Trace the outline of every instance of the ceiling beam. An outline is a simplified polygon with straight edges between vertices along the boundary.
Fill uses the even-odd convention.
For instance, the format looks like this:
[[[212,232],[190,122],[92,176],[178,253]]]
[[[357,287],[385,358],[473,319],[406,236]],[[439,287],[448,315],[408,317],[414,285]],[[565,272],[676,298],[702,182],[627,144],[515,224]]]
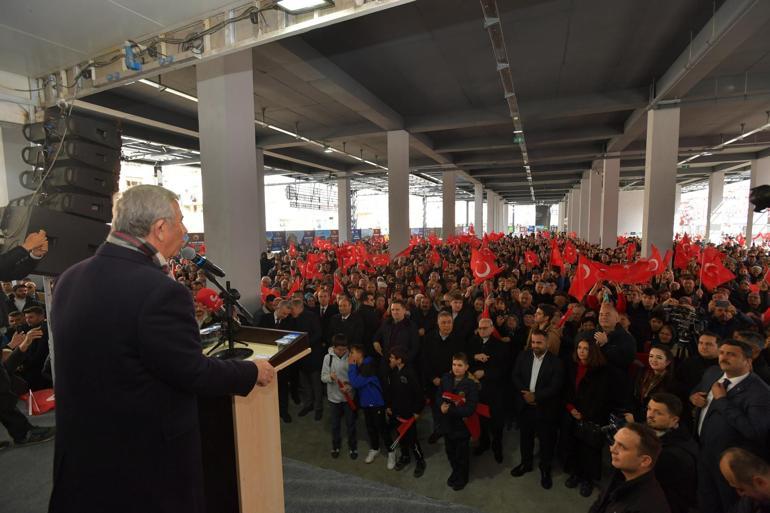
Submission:
[[[726,0],[663,75],[656,81],[654,97],[647,106],[635,110],[625,122],[623,134],[611,139],[607,148],[609,152],[621,151],[642,134],[646,126],[647,111],[666,101],[674,101],[685,96],[696,84],[702,80],[735,51],[744,42],[765,26],[770,19],[770,2],[762,0]]]
[[[529,100],[519,97],[519,105],[524,120],[542,120],[555,119],[632,110],[643,107],[647,104],[649,95],[646,88],[611,91],[566,97],[544,98]]]

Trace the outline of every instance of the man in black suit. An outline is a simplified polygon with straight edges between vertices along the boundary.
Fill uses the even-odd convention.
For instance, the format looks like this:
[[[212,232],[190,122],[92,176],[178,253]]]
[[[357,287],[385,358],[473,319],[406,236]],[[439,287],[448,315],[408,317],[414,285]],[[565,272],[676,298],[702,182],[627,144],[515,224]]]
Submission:
[[[56,313],[51,327],[56,336],[56,416],[58,432],[54,458],[53,489],[49,506],[49,513],[124,511],[142,511],[148,513],[202,512],[205,506],[197,395],[248,394],[256,383],[266,386],[274,377],[274,369],[265,360],[243,361],[214,359],[204,356],[190,291],[168,276],[168,259],[180,252],[186,231],[176,196],[162,187],[143,185],[126,190],[114,205],[112,231],[95,255],[66,270],[57,281],[52,308]]]
[[[473,336],[474,331],[476,327],[476,315],[473,309],[465,304],[463,296],[459,291],[455,291],[451,297],[449,310],[452,315],[453,323],[453,334],[464,343],[467,343]],[[473,367],[472,361],[470,366]]]
[[[492,336],[493,326],[491,319],[483,318],[478,321],[478,335],[474,335],[468,344],[468,351],[471,356],[471,372],[479,380],[481,387],[478,402],[488,405],[490,410],[490,418],[480,417],[481,430],[479,445],[474,451],[474,455],[480,455],[492,446],[495,460],[499,463],[503,462],[502,445],[502,437],[504,414],[504,403],[502,399],[503,390],[510,367],[506,356],[510,354],[504,343]]]
[[[11,379],[4,366],[0,364],[0,421],[8,431],[17,446],[32,444],[49,440],[55,436],[55,428],[42,428],[31,425],[27,419],[17,408],[17,397],[12,390]],[[29,234],[22,245],[0,254],[0,281],[8,281],[25,277],[35,268],[37,261],[45,256],[48,250],[48,242],[45,231],[41,231]],[[0,441],[0,450],[9,447],[11,443],[4,441]]]
[[[298,416],[302,417],[314,410],[315,420],[321,420],[323,412],[323,383],[321,382],[320,371],[323,359],[328,349],[323,345],[320,321],[316,313],[306,308],[302,299],[296,298],[291,300],[291,314],[293,318],[293,330],[308,333],[311,354],[299,361],[299,378],[301,382],[304,407],[299,411]]]
[[[291,389],[296,385],[299,378],[297,366],[292,365],[288,367],[278,375],[278,386],[279,414],[282,420],[286,423],[292,423],[292,418],[288,410],[289,402],[289,394]],[[294,329],[294,321],[290,316],[291,311],[290,302],[286,300],[280,300],[272,313],[264,315],[260,318],[258,326],[264,328],[290,331]],[[299,404],[299,400],[295,400],[296,404]]]
[[[330,347],[331,338],[333,334],[329,333],[329,323],[334,316],[339,313],[339,309],[337,305],[331,302],[331,296],[329,291],[325,289],[318,290],[318,303],[316,310],[319,316],[323,335],[323,339],[326,346]]]
[[[346,296],[339,296],[337,299],[337,305],[339,312],[332,317],[329,322],[328,329],[329,336],[332,337],[339,333],[345,334],[350,345],[358,344],[362,344],[364,329],[363,322],[359,315],[352,311],[352,304],[350,299]]]
[[[372,345],[373,337],[381,325],[381,316],[374,307],[375,303],[375,295],[371,292],[364,292],[362,296],[362,302],[359,306],[357,312],[361,317],[364,325],[363,344],[366,350],[366,355],[375,357],[379,356],[374,350]]]
[[[556,427],[561,409],[561,395],[564,379],[564,370],[560,358],[548,350],[547,332],[536,328],[530,332],[530,348],[519,355],[516,361],[513,373],[513,388],[519,412],[521,463],[510,471],[512,476],[517,477],[533,470],[533,458],[535,435],[540,440],[540,456],[541,486],[546,489],[552,488],[551,466],[556,442]]]
[[[770,389],[751,369],[752,347],[746,343],[732,339],[723,340],[719,347],[719,368],[713,367],[708,369],[690,397],[691,403],[698,408],[695,423],[700,445],[698,476],[698,498],[702,513],[714,513],[731,510],[738,497],[719,472],[719,459],[723,451],[729,447],[740,446],[761,454],[765,454],[770,427]]]

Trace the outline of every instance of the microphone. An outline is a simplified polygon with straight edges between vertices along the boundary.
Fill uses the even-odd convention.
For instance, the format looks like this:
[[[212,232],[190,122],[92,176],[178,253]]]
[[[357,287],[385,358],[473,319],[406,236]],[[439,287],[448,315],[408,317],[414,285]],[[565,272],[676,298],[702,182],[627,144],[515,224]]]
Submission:
[[[218,277],[224,277],[225,275],[223,270],[204,257],[196,253],[192,247],[186,246],[181,251],[181,257],[190,261],[200,268]]]

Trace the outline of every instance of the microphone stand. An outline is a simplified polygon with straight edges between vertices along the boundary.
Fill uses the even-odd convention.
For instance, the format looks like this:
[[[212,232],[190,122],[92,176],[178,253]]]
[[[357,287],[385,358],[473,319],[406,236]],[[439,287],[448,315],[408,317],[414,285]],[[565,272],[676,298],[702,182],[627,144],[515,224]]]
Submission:
[[[230,288],[230,280],[226,281],[225,288],[220,284],[212,274],[204,270],[206,277],[217,286],[220,291],[220,297],[223,299],[225,308],[225,318],[223,322],[225,330],[222,334],[218,343],[207,352],[207,354],[222,360],[233,359],[241,360],[247,358],[253,354],[253,350],[246,348],[234,348],[236,341],[234,337],[236,329],[236,323],[233,317],[235,306],[241,312],[248,322],[253,324],[254,320],[249,311],[238,301],[241,297],[237,289]],[[211,354],[227,341],[227,348],[212,355]]]

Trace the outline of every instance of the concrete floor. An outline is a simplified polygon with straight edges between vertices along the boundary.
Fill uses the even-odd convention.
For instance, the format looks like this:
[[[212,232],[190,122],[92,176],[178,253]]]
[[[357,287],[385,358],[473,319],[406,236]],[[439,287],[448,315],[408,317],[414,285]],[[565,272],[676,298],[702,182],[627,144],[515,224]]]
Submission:
[[[321,421],[314,421],[312,413],[302,418],[294,414],[291,424],[282,423],[282,448],[284,456],[329,469],[398,487],[432,498],[470,506],[487,513],[541,513],[586,512],[597,496],[597,492],[590,498],[582,498],[576,489],[568,489],[563,485],[567,477],[558,466],[553,471],[553,488],[547,491],[540,486],[540,474],[537,470],[515,479],[509,473],[511,468],[519,463],[518,442],[518,431],[514,430],[504,432],[504,460],[502,464],[495,463],[490,450],[478,457],[471,456],[470,484],[458,493],[447,486],[446,481],[451,472],[444,450],[443,439],[434,445],[428,445],[426,441],[431,428],[430,415],[426,410],[427,418],[420,421],[418,428],[422,447],[426,454],[427,470],[419,480],[413,477],[414,462],[406,469],[399,472],[386,470],[386,457],[379,457],[371,464],[365,464],[363,460],[368,450],[364,421],[360,414],[357,424],[359,458],[353,462],[348,456],[343,426],[343,449],[339,458],[335,460],[330,457],[331,439],[329,418],[326,414]],[[292,404],[290,411],[294,413],[299,409]]]
[[[518,433],[515,429],[504,433],[504,463],[496,464],[490,451],[471,460],[471,481],[463,491],[455,492],[445,484],[450,472],[442,441],[429,446],[426,441],[431,424],[429,417],[420,421],[418,427],[427,462],[427,470],[421,478],[415,479],[412,475],[414,464],[400,472],[386,470],[386,457],[379,457],[371,464],[365,464],[363,460],[368,450],[363,418],[358,419],[359,458],[354,461],[349,459],[346,445],[338,460],[330,457],[331,440],[328,414],[319,422],[314,421],[312,413],[302,419],[293,414],[293,422],[289,424],[282,423],[282,447],[284,456],[326,469],[403,489],[431,498],[468,506],[487,513],[539,513],[586,512],[596,497],[597,492],[589,499],[583,498],[576,491],[563,487],[566,477],[558,467],[553,471],[554,485],[551,490],[541,489],[538,470],[516,479],[509,475],[510,469],[519,463],[518,446]],[[40,513],[46,511],[52,480],[53,441],[39,445],[0,452],[0,511],[18,513]],[[47,426],[55,424],[54,413],[32,419],[35,424]],[[0,440],[9,439],[7,432],[0,425]],[[293,405],[289,409],[295,414],[298,408]]]

